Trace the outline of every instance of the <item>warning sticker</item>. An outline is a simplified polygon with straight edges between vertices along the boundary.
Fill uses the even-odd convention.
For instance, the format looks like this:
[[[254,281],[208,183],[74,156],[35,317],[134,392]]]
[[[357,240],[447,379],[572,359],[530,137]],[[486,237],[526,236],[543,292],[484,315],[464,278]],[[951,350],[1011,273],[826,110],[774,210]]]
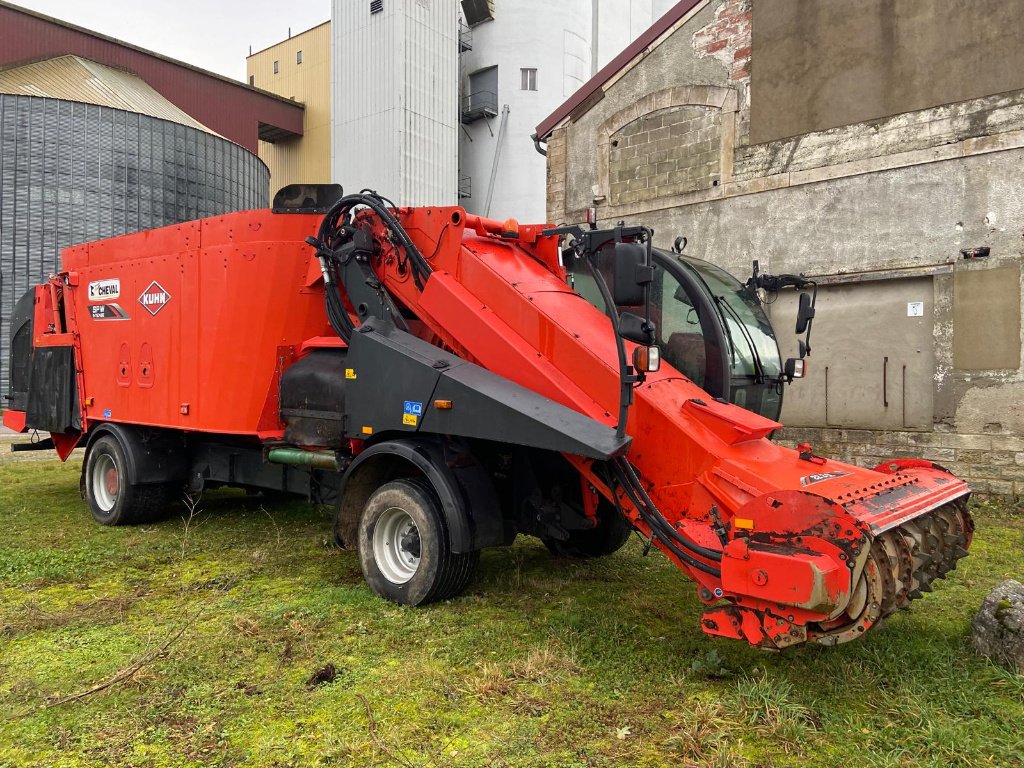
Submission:
[[[358,378],[353,368],[345,368],[345,378],[351,380]]]
[[[138,301],[150,314],[154,316],[160,312],[170,301],[172,297],[158,282],[153,281],[139,297]]]
[[[89,302],[98,302],[116,299],[120,297],[120,280],[116,278],[90,282],[88,286],[88,298]]]
[[[806,486],[826,480],[842,477],[852,473],[845,471],[832,471],[834,472],[818,473],[802,477],[800,480],[801,486]]]
[[[414,426],[418,425],[418,419],[423,415],[423,406],[422,402],[412,401],[404,401],[403,416],[403,425]]]

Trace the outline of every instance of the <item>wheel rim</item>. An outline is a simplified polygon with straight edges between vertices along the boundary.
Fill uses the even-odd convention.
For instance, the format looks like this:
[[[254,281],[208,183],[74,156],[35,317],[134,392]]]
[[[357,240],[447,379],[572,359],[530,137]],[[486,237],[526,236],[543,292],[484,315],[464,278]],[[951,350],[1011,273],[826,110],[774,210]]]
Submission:
[[[420,538],[418,529],[412,517],[404,509],[393,507],[386,510],[379,519],[373,533],[373,549],[374,559],[383,576],[393,583],[403,584],[409,581],[416,573],[420,560]]]
[[[120,488],[120,480],[117,468],[111,457],[106,454],[98,456],[93,466],[91,481],[94,499],[101,511],[108,512],[112,510],[118,499]]]

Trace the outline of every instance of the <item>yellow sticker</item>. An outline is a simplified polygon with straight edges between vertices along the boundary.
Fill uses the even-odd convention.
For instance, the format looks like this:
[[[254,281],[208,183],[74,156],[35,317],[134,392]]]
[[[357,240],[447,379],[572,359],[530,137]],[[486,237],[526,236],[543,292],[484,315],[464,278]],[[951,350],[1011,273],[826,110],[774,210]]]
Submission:
[[[372,427],[368,426],[363,426],[362,429],[362,433],[368,435],[373,434],[373,430]]]
[[[403,414],[403,425],[415,426],[417,425],[418,417],[413,414]]]
[[[752,519],[740,518],[735,518],[733,522],[734,522],[734,526],[738,529],[743,529],[750,530],[754,529],[754,522]]]
[[[357,376],[353,368],[345,368],[345,379],[356,379]]]

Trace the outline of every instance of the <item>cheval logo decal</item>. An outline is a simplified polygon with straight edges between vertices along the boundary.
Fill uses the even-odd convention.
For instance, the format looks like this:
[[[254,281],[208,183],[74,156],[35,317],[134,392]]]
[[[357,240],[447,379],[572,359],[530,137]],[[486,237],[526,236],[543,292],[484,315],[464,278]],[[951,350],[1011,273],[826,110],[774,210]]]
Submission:
[[[170,294],[157,282],[153,281],[139,297],[138,301],[151,315],[155,316],[172,298]]]

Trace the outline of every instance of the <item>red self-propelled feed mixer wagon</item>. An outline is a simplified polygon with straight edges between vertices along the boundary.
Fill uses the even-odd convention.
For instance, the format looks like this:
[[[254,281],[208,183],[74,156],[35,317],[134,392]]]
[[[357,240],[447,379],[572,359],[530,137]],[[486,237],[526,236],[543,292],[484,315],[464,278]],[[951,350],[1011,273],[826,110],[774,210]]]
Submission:
[[[707,262],[652,247],[652,232],[642,227],[552,229],[480,218],[456,207],[400,208],[370,191],[344,196],[336,186],[285,187],[272,210],[242,212],[68,248],[60,272],[25,295],[13,313],[8,427],[46,432],[62,459],[85,444],[82,492],[98,522],[115,525],[155,519],[182,493],[227,485],[294,493],[334,507],[337,543],[357,549],[368,585],[385,598],[411,606],[452,597],[467,588],[484,547],[510,545],[518,533],[537,536],[561,556],[610,555],[635,531],[697,582],[704,631],[775,650],[810,640],[830,645],[858,637],[919,596],[966,555],[972,533],[967,484],[929,461],[895,460],[870,470],[773,444],[784,384],[803,373],[803,357],[782,362],[758,292],[807,284],[800,276],[755,275],[744,284]],[[803,293],[797,331],[809,333],[814,300]]]

